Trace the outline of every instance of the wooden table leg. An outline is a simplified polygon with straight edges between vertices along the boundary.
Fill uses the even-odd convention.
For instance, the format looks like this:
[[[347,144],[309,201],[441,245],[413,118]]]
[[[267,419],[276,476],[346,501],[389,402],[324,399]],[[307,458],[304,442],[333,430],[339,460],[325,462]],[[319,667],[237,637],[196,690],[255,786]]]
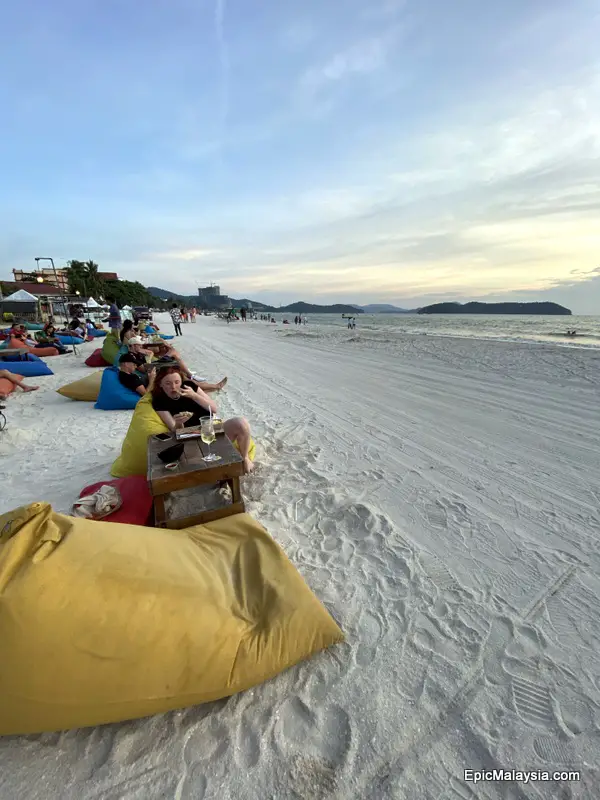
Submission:
[[[154,500],[155,526],[158,527],[166,527],[165,495],[155,495]]]
[[[232,493],[232,504],[239,503],[243,503],[243,499],[241,493],[240,485],[240,481],[238,476],[231,478],[230,482]]]

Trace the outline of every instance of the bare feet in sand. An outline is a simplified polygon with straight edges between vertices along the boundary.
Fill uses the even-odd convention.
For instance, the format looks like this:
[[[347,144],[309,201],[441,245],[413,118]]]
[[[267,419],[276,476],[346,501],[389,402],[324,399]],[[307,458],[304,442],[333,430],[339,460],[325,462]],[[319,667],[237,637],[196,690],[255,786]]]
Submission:
[[[224,377],[221,381],[216,384],[218,390],[219,389],[220,390],[224,388],[227,383],[228,379],[227,377]]]
[[[255,466],[251,459],[247,457],[243,460],[243,464],[244,472],[245,474],[249,474],[253,472],[255,468]]]
[[[38,390],[41,387],[37,386],[29,386],[21,385],[21,389],[25,392],[29,392]]]

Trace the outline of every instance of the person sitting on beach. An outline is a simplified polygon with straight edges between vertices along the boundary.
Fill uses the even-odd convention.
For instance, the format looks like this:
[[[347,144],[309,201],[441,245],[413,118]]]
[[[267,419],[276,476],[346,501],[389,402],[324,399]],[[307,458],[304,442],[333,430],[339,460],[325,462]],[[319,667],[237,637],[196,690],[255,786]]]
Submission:
[[[133,356],[136,364],[136,370],[143,373],[147,372],[150,361],[154,354],[153,354],[152,350],[144,348],[144,341],[139,337],[130,337],[127,343],[128,349],[128,353]]]
[[[138,332],[132,320],[126,319],[123,324],[123,326],[119,334],[121,343],[127,345],[132,338],[139,338]]]
[[[24,392],[29,392],[38,390],[39,386],[30,386],[25,384],[20,376],[14,374],[4,369],[0,369],[0,378],[6,379]],[[0,392],[0,400],[5,401],[7,396],[1,393]]]
[[[57,349],[61,355],[68,352],[64,345],[60,341],[57,337],[54,325],[47,323],[42,331],[37,331],[35,334],[36,344],[35,346],[39,348],[44,347],[53,347]]]
[[[69,324],[69,334],[84,339],[86,335],[86,331],[84,323],[80,322],[78,318],[74,318]]]
[[[191,371],[183,361],[179,353],[171,346],[163,342],[157,345],[152,344],[152,349],[156,357],[156,361],[152,362],[151,366],[161,363],[165,363],[170,361],[174,361],[186,378],[195,382],[204,392],[213,392],[222,390],[227,384],[228,378],[224,377],[221,381],[214,383],[208,381]]]
[[[174,432],[177,428],[196,426],[200,424],[201,419],[217,413],[216,403],[199,387],[191,381],[187,380],[177,367],[158,368],[150,385],[153,408],[170,431]],[[236,444],[243,460],[244,472],[247,474],[253,471],[254,465],[249,457],[249,451],[251,443],[251,434],[249,425],[246,419],[239,417],[224,421],[224,432],[232,443]]]
[[[148,375],[143,376],[138,373],[135,357],[129,353],[125,353],[119,359],[119,371],[118,375],[120,383],[125,387],[143,396],[146,392],[149,380]]]

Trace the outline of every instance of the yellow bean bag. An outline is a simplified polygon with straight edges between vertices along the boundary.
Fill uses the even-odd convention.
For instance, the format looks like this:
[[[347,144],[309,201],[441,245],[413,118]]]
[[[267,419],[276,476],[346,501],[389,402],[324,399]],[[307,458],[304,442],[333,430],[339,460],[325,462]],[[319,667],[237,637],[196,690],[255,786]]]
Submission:
[[[112,331],[104,337],[101,352],[104,359],[109,365],[113,365],[121,346],[119,334]]]
[[[40,501],[0,516],[0,735],[24,734],[68,729],[132,719],[215,700],[251,687],[344,638],[342,632],[276,543],[250,515],[241,514],[180,531],[80,519],[54,513],[50,505]]]
[[[147,443],[150,436],[168,432],[168,428],[162,421],[152,407],[152,397],[148,392],[137,404],[124,441],[120,455],[112,465],[111,474],[115,477],[127,477],[133,475],[147,475]],[[252,439],[249,451],[250,460],[255,460],[256,450],[255,443]],[[239,450],[236,441],[233,445]]]
[[[97,400],[104,370],[101,370],[60,388],[56,391],[60,394],[66,397],[74,400],[95,402]]]
[[[168,432],[168,428],[162,421],[152,407],[152,396],[148,392],[136,405],[122,448],[121,453],[112,466],[111,473],[114,477],[127,477],[131,475],[147,475],[147,444],[149,436]]]

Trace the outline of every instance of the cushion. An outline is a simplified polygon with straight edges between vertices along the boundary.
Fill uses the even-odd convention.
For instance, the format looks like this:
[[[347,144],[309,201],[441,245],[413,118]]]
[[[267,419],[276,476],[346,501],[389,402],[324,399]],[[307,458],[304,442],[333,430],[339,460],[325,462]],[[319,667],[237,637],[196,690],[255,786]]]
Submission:
[[[147,441],[150,436],[168,432],[167,428],[153,408],[149,392],[139,400],[136,407],[122,446],[121,454],[113,464],[111,470],[111,474],[116,477],[124,477],[132,475],[147,475]]]
[[[88,332],[89,335],[95,338],[101,337],[105,337],[107,335],[107,331],[103,330],[94,329],[89,331]]]
[[[25,377],[33,377],[53,375],[53,371],[49,368],[45,362],[40,359],[35,361],[0,361],[0,368]]]
[[[51,356],[58,355],[59,351],[55,347],[39,348],[40,347],[32,348],[20,340],[13,337],[11,337],[9,344],[9,348],[15,348],[24,350],[28,352],[35,353],[38,357],[45,356]]]
[[[122,506],[103,519],[106,521],[143,526],[152,524],[153,518],[153,499],[145,476],[131,476],[110,481],[101,481],[85,488],[80,492],[80,496],[86,496],[92,494],[103,486],[108,485],[116,487],[121,495]]]
[[[102,349],[98,348],[86,359],[85,364],[89,367],[102,367],[109,366],[102,356]]]
[[[27,323],[24,323],[27,330],[29,330],[40,331],[44,329],[44,325],[35,323],[25,322]]]
[[[103,375],[103,371],[99,371],[85,377],[74,382],[61,387],[55,391],[63,396],[75,400],[82,401],[95,402],[98,398]]]
[[[105,361],[109,364],[113,365],[121,344],[118,333],[111,331],[104,339],[102,347],[102,355]]]
[[[130,410],[135,408],[140,398],[139,394],[123,386],[120,382],[118,376],[118,371],[115,367],[105,368],[102,374],[101,384],[95,408],[102,410]]]
[[[38,361],[38,362],[42,360],[32,352],[30,353],[24,351],[22,354],[7,354],[9,355],[0,354],[0,361]]]
[[[56,338],[58,339],[61,344],[66,345],[79,345],[84,343],[84,339],[77,336],[71,336],[67,335],[57,334]]]
[[[234,515],[205,525],[178,531],[80,519],[54,513],[49,504],[38,502],[0,516],[0,735],[25,734],[77,728],[143,717],[227,697],[269,679],[298,662],[343,639],[343,633],[274,540],[247,514]]]
[[[13,382],[6,378],[0,378],[0,395],[5,397],[12,393],[16,388],[16,386]],[[21,378],[24,376],[15,374],[15,377]]]

